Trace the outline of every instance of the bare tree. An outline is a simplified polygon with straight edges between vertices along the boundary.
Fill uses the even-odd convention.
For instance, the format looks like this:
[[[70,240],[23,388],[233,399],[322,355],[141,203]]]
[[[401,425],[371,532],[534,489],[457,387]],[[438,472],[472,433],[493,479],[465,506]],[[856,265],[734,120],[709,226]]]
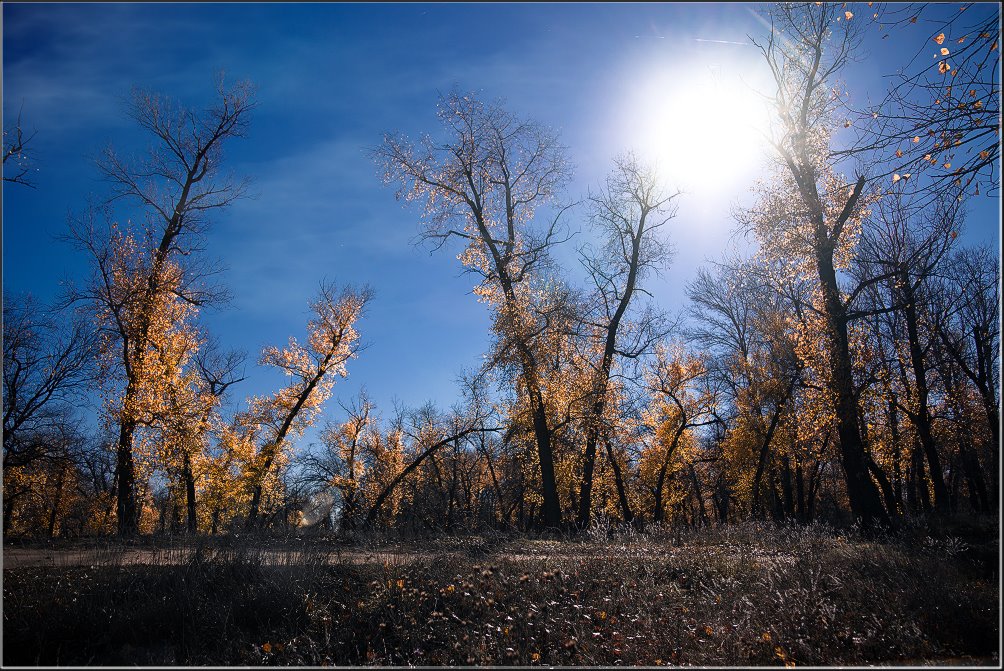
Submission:
[[[66,474],[74,468],[76,452],[81,448],[82,439],[75,410],[87,392],[94,375],[95,335],[88,321],[80,317],[47,310],[38,304],[30,294],[16,295],[5,291],[3,303],[3,520],[5,534],[10,531],[15,508],[25,499],[32,498],[44,506],[51,504],[48,525],[51,536],[54,532],[61,500],[70,482]],[[54,473],[57,483],[54,492],[33,491],[32,477],[23,477],[32,472]],[[55,497],[55,502],[47,501],[50,494]]]
[[[26,435],[54,428],[65,420],[65,410],[73,406],[86,391],[93,380],[96,339],[90,324],[79,316],[55,314],[44,309],[29,295],[15,295],[5,291],[3,305],[3,467],[23,465],[35,457]]]
[[[615,159],[615,171],[607,178],[604,192],[590,197],[592,206],[591,221],[603,243],[601,251],[583,249],[582,260],[591,280],[591,294],[586,303],[596,307],[585,317],[588,347],[598,353],[598,360],[589,361],[594,366],[592,387],[589,391],[585,422],[585,445],[582,466],[577,523],[580,528],[587,528],[590,520],[593,479],[597,443],[601,434],[611,374],[617,357],[635,359],[651,349],[666,333],[664,321],[650,309],[633,324],[629,324],[629,309],[637,293],[647,293],[642,284],[649,274],[667,265],[671,256],[671,245],[658,237],[660,229],[676,215],[675,198],[679,195],[662,190],[654,171],[644,166],[632,154]]]
[[[534,122],[517,118],[498,104],[486,104],[472,94],[452,93],[440,102],[439,118],[449,138],[441,144],[426,135],[416,144],[406,138],[387,135],[373,154],[383,167],[386,182],[399,184],[398,197],[425,203],[425,238],[440,246],[455,237],[467,245],[461,259],[469,270],[482,278],[475,292],[493,307],[497,340],[496,362],[513,361],[519,372],[519,385],[530,409],[541,474],[544,525],[553,528],[560,525],[561,517],[554,467],[553,429],[545,402],[542,353],[553,316],[561,309],[561,293],[551,291],[548,282],[549,250],[561,240],[560,213],[547,226],[533,226],[535,209],[553,199],[568,179],[569,170],[564,149],[553,132]]]
[[[37,132],[34,131],[27,135],[23,129],[20,111],[14,124],[3,131],[3,181],[35,188],[34,184],[31,178],[32,162],[28,154],[29,147]]]
[[[875,306],[879,310],[892,308],[902,311],[913,381],[912,407],[900,404],[899,409],[905,412],[916,428],[921,447],[927,460],[937,509],[942,512],[948,512],[949,496],[933,432],[930,402],[929,351],[934,339],[925,337],[924,314],[930,280],[946,257],[964,221],[958,199],[950,198],[935,202],[925,210],[908,206],[910,198],[895,194],[877,203],[872,218],[874,225],[866,228],[854,270],[866,276],[887,276],[891,289],[889,306]]]
[[[90,304],[101,324],[109,363],[124,385],[121,404],[114,411],[119,428],[118,453],[118,530],[122,535],[136,534],[138,527],[133,439],[143,419],[138,409],[145,389],[152,381],[144,378],[145,364],[156,346],[154,332],[173,326],[160,324],[168,304],[197,307],[222,299],[223,290],[210,284],[213,270],[196,261],[210,213],[228,205],[245,193],[246,183],[221,173],[224,143],[244,134],[254,102],[252,85],[241,82],[228,89],[220,78],[215,106],[203,113],[180,107],[156,94],[135,90],[128,113],[157,142],[144,162],[132,163],[108,148],[98,165],[113,189],[112,200],[125,199],[142,208],[144,226],[97,224],[103,214],[107,223],[109,212],[92,212],[70,224],[70,239],[90,256],[94,273],[88,285],[73,292],[73,299]]]
[[[987,248],[959,249],[950,258],[944,273],[944,299],[946,308],[936,326],[937,334],[947,356],[956,363],[964,375],[977,390],[991,439],[992,473],[999,473],[1000,419],[1000,354],[1001,350],[1000,313],[1000,259]]]

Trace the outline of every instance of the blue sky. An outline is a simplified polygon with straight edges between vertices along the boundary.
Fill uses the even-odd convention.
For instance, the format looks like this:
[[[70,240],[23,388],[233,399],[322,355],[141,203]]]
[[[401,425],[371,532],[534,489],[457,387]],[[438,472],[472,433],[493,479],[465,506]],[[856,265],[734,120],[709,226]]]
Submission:
[[[250,134],[227,147],[228,167],[252,178],[254,196],[216,215],[208,240],[208,255],[223,260],[233,303],[203,317],[223,344],[248,351],[247,380],[235,390],[233,401],[273,389],[284,380],[253,365],[260,347],[304,334],[306,302],[322,279],[372,285],[377,295],[359,329],[370,348],[349,365],[350,377],[335,386],[336,397],[347,400],[363,385],[385,415],[395,399],[410,407],[430,400],[445,408],[456,398],[455,378],[460,369],[476,367],[488,348],[488,314],[471,293],[472,279],[462,274],[454,249],[433,253],[412,243],[419,230],[418,212],[397,202],[366,153],[387,131],[436,132],[436,96],[455,87],[505,99],[510,109],[559,129],[577,171],[565,197],[575,201],[600,184],[615,155],[631,148],[660,160],[669,186],[684,188],[678,215],[665,231],[678,250],[674,265],[651,285],[657,301],[670,311],[682,307],[682,289],[705,259],[718,258],[731,239],[731,206],[749,200],[749,187],[760,172],[752,147],[730,157],[727,149],[751,137],[752,108],[718,120],[730,129],[706,140],[690,126],[747,95],[740,92],[763,81],[762,61],[745,36],[762,30],[749,5],[725,3],[515,4],[3,4],[3,110],[5,126],[21,111],[25,126],[34,130],[35,189],[3,186],[3,283],[6,290],[30,291],[45,301],[59,294],[61,280],[84,277],[87,260],[55,237],[65,230],[67,214],[82,209],[88,196],[108,194],[90,158],[110,143],[123,153],[142,152],[148,142],[123,113],[131,86],[150,88],[196,106],[210,101],[214,72],[257,83],[259,94]],[[874,38],[867,46],[869,57],[848,72],[848,90],[862,97],[879,92],[876,63],[891,62],[916,45]],[[999,246],[999,195],[974,203],[965,240]],[[574,242],[559,255],[576,278]],[[568,220],[573,230],[585,223],[581,209]],[[339,414],[333,399],[327,416]]]

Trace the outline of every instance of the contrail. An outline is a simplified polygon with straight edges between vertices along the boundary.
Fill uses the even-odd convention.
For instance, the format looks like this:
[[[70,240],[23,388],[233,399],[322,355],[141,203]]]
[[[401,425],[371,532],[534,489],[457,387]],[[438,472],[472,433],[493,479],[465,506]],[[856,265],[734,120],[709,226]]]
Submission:
[[[699,38],[693,38],[699,42],[707,42],[714,43],[731,44],[745,46],[753,46],[748,43],[724,40],[709,39]]]

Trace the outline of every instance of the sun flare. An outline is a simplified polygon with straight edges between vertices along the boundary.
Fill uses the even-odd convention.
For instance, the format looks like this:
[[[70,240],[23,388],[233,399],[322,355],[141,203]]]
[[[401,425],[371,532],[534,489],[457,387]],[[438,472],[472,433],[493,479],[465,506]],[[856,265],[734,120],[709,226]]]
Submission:
[[[703,59],[688,63],[652,64],[640,73],[621,111],[621,126],[626,136],[623,142],[658,167],[667,180],[688,193],[710,195],[732,193],[756,177],[767,154],[766,136],[768,125],[767,107],[764,97],[743,64]]]

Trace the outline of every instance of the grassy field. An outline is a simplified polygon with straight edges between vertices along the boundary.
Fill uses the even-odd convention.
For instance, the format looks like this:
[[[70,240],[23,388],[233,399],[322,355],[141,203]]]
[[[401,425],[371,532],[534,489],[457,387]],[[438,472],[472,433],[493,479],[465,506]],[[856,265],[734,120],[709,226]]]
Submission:
[[[939,534],[866,539],[821,527],[799,528],[747,525],[683,534],[594,534],[574,539],[519,536],[488,536],[404,541],[370,537],[336,542],[324,539],[234,539],[197,541],[187,552],[154,546],[142,565],[121,559],[135,546],[105,547],[97,564],[22,566],[3,570],[4,665],[702,665],[712,666],[914,664],[1000,665],[998,538],[983,542],[976,536]],[[56,557],[72,548],[50,547]]]

